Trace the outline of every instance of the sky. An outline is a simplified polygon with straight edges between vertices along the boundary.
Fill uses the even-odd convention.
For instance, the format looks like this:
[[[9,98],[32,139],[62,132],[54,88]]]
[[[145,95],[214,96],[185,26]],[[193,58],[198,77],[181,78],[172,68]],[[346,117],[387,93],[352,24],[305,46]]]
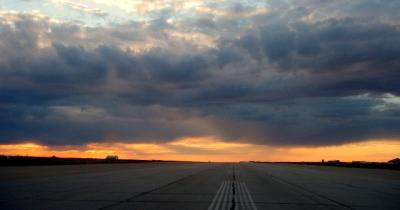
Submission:
[[[124,158],[229,161],[252,160],[275,161],[318,161],[325,159],[384,161],[400,156],[400,2],[395,0],[186,0],[0,0],[0,154],[79,157],[103,157],[109,154],[116,154]]]

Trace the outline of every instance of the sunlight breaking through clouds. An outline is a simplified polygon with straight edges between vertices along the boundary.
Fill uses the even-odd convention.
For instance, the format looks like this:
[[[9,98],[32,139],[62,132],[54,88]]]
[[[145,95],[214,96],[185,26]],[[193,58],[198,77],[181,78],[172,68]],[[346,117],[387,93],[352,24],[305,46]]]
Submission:
[[[206,161],[248,161],[252,160],[267,161],[317,161],[335,159],[339,159],[343,161],[363,160],[366,161],[378,161],[385,162],[398,154],[400,147],[400,143],[393,140],[387,140],[369,141],[361,143],[354,143],[337,146],[317,147],[273,147],[240,143],[233,143],[216,140],[215,138],[205,137],[198,138],[192,137],[193,138],[182,139],[169,143],[164,144],[142,143],[92,143],[81,146],[48,146],[32,143],[27,143],[0,145],[0,155],[7,155],[54,156],[61,157],[79,157],[104,158],[108,155],[117,155],[123,159],[151,159]]]

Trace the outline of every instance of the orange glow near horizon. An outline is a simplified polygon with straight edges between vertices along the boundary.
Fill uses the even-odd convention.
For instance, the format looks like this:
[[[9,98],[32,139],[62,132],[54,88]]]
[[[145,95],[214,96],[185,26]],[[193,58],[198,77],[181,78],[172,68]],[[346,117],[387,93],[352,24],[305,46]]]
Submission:
[[[186,138],[167,143],[103,143],[105,142],[94,143],[78,146],[51,146],[34,143],[6,144],[0,145],[0,154],[7,155],[40,156],[77,157],[103,158],[108,155],[113,154],[117,155],[122,159],[149,159],[172,160],[205,161],[247,161],[251,160],[262,161],[316,161],[336,159],[343,161],[361,160],[368,161],[385,162],[389,160],[400,156],[400,142],[393,140],[378,140],[334,146],[314,147],[288,147],[276,146],[256,145],[247,143],[231,142],[227,142],[209,137],[195,137],[191,138]]]

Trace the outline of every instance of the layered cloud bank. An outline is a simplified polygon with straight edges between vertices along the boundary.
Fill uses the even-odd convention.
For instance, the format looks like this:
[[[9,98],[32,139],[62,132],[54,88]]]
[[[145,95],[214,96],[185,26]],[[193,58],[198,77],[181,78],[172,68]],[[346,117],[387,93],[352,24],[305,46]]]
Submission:
[[[54,145],[84,145],[105,140],[118,142],[167,143],[186,137],[214,137],[227,142],[242,142],[265,145],[334,145],[371,139],[400,139],[400,38],[399,17],[400,2],[367,0],[363,1],[255,1],[250,4],[245,1],[98,1],[93,0],[84,5],[74,1],[11,1],[1,7],[0,18],[0,144],[13,143],[32,139]],[[59,10],[61,14],[48,11],[51,9]]]

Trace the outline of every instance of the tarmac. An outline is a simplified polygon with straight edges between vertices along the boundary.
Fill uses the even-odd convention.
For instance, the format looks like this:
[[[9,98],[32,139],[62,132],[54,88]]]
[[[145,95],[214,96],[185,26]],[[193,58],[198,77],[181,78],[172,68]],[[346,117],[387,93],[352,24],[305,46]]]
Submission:
[[[39,210],[54,209],[167,209],[173,210],[188,209],[250,209],[355,209],[400,209],[400,171],[375,169],[364,169],[322,166],[313,166],[289,164],[251,163],[136,163],[134,164],[98,164],[76,165],[40,166],[8,166],[0,167],[0,209],[35,209]]]

